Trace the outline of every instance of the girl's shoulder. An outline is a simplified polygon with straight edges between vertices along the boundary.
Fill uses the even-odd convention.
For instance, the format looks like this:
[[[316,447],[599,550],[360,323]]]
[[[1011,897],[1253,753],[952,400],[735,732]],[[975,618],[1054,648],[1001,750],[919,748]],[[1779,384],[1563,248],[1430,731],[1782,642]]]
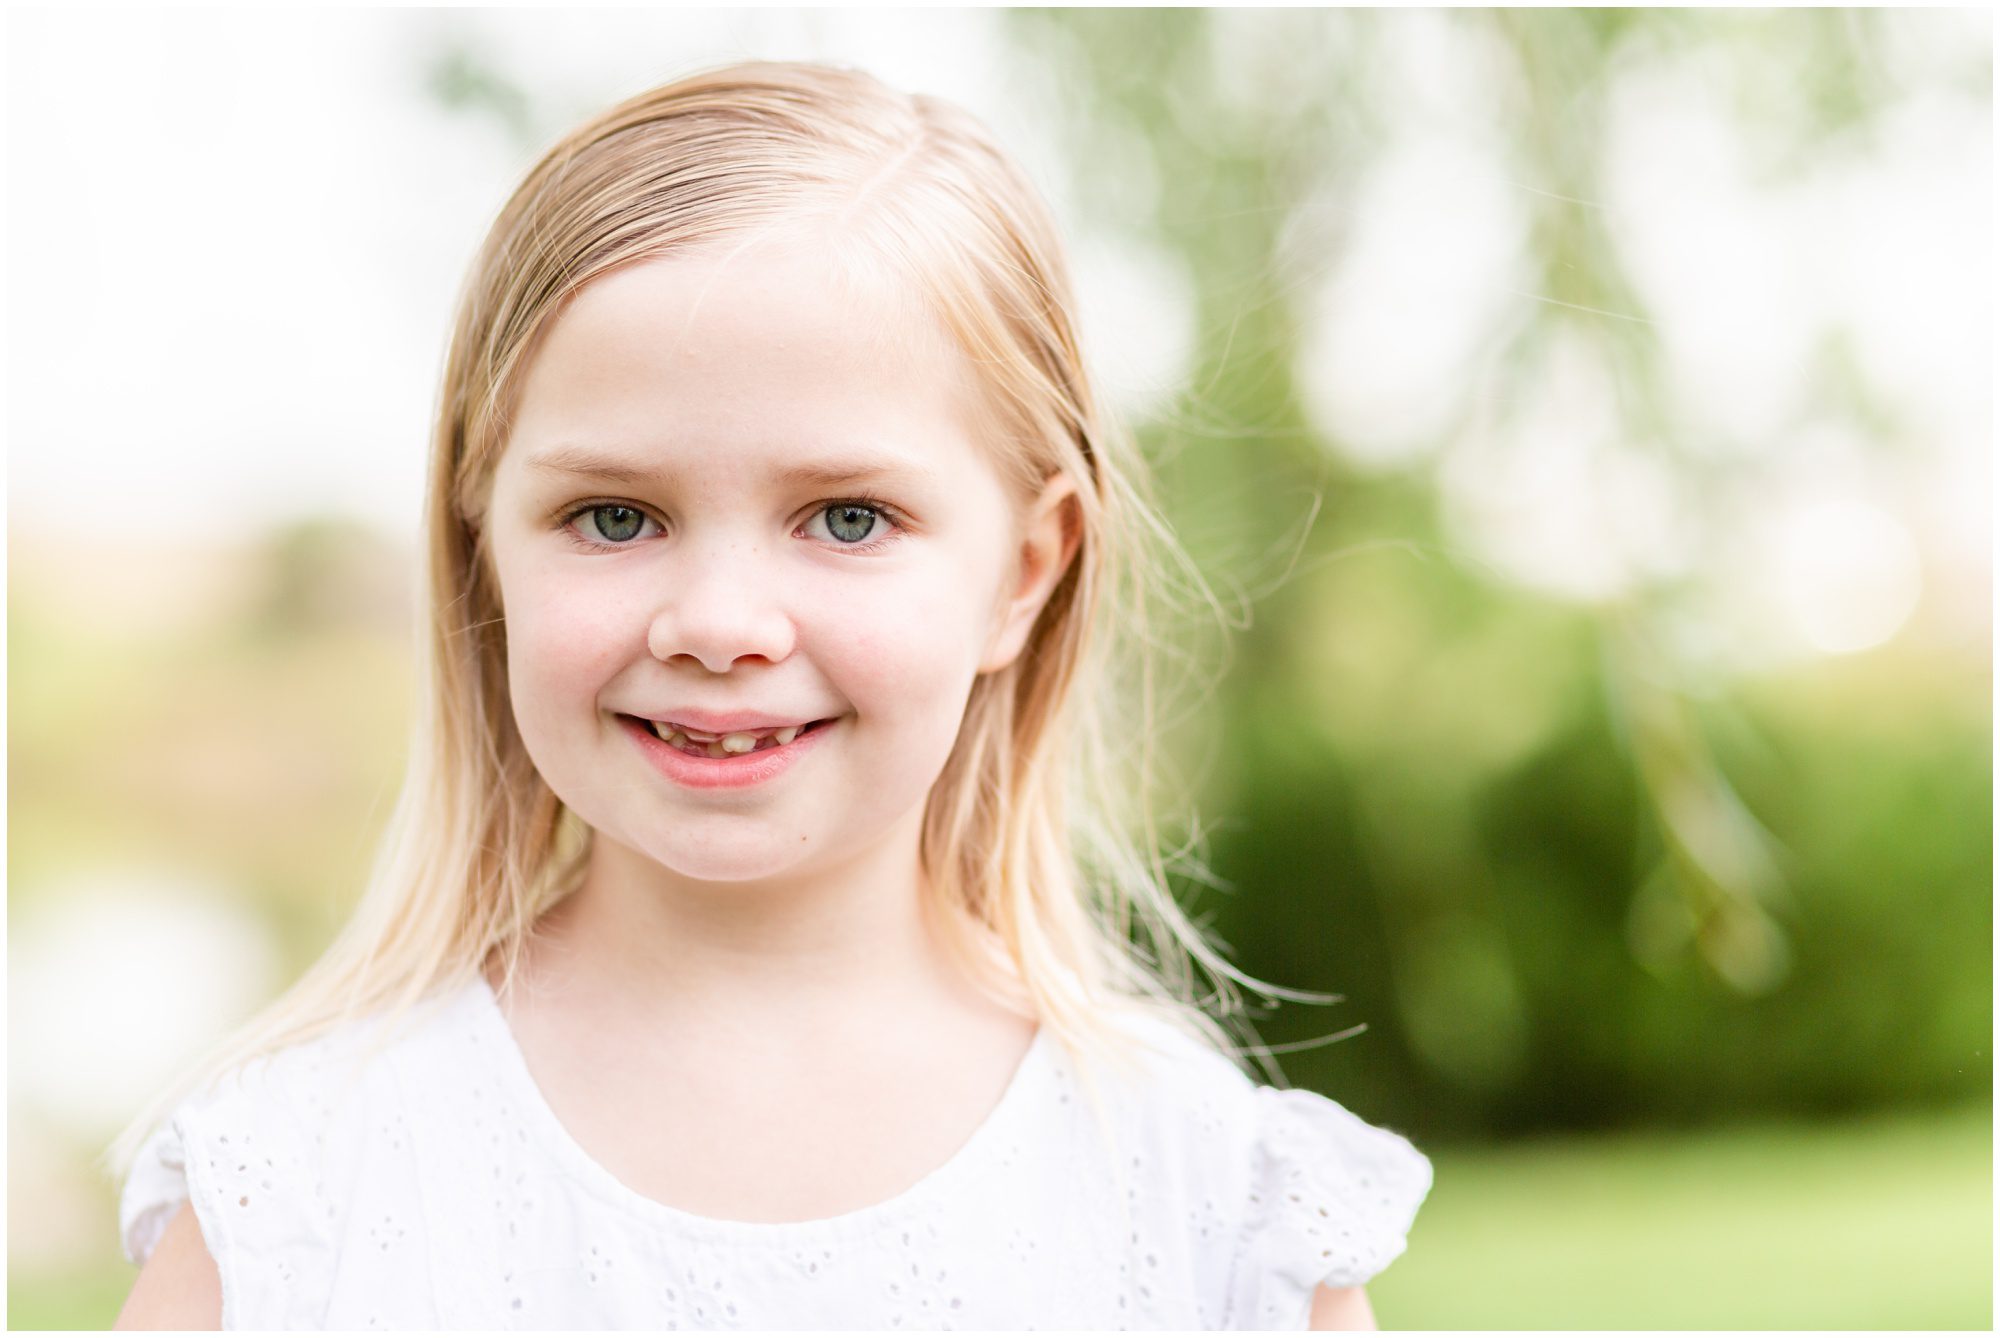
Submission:
[[[1119,1085],[1121,1121],[1139,1145],[1154,1149],[1153,1173],[1180,1178],[1189,1213],[1228,1206],[1221,1220],[1234,1239],[1234,1260],[1226,1287],[1232,1326],[1304,1327],[1315,1287],[1361,1286],[1403,1253],[1416,1215],[1433,1182],[1432,1163],[1402,1134],[1365,1120],[1331,1097],[1313,1091],[1260,1084],[1213,1047],[1160,1020],[1143,1018],[1121,1024],[1145,1058],[1139,1072]],[[1140,1152],[1139,1175],[1147,1174],[1146,1153]]]
[[[119,1208],[121,1242],[128,1260],[143,1266],[181,1203],[190,1201],[223,1281],[224,1328],[241,1315],[307,1314],[329,1279],[341,1246],[356,1230],[358,1186],[395,1175],[398,1158],[414,1158],[408,1130],[412,1101],[425,1101],[434,1084],[421,1076],[447,1069],[476,998],[467,988],[428,999],[399,1017],[371,1016],[340,1023],[326,1032],[238,1063],[180,1101],[142,1145],[122,1187]],[[392,1215],[371,1225],[384,1251],[409,1228]],[[329,1276],[308,1276],[322,1260]]]

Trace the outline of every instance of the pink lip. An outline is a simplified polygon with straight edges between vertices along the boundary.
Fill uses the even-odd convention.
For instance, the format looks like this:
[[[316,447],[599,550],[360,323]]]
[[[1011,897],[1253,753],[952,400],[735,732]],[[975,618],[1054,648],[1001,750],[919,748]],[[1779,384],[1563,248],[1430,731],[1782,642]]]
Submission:
[[[731,714],[709,713],[690,709],[651,715],[644,717],[689,728],[699,733],[721,736],[734,732],[767,733],[790,726],[802,726],[822,717],[777,718],[740,712]]]
[[[658,738],[648,726],[631,717],[620,715],[619,724],[658,772],[679,785],[700,789],[744,788],[761,784],[781,775],[841,722],[838,717],[796,737],[792,743],[731,757],[715,758],[692,756]]]

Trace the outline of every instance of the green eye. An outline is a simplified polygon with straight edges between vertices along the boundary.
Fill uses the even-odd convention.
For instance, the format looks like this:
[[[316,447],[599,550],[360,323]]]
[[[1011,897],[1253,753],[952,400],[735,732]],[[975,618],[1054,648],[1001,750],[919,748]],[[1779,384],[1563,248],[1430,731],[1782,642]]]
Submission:
[[[823,513],[828,519],[829,531],[843,543],[854,544],[864,541],[876,525],[877,513],[875,508],[859,503],[837,503],[827,507]]]
[[[822,504],[808,522],[808,533],[816,522],[824,522],[829,547],[846,554],[870,554],[878,552],[903,539],[906,527],[901,515],[885,503],[864,497],[842,499]]]
[[[619,504],[604,504],[582,509],[572,517],[572,523],[583,521],[586,525],[585,537],[591,537],[592,530],[599,541],[614,545],[622,545],[639,536],[646,522],[645,514],[633,507]]]

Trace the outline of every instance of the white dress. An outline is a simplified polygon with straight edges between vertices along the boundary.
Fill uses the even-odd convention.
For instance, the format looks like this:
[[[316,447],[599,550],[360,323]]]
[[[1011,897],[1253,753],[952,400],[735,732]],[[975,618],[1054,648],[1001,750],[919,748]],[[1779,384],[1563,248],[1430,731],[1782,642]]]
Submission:
[[[1314,1287],[1363,1284],[1395,1259],[1431,1182],[1431,1164],[1406,1141],[1314,1093],[1257,1086],[1222,1058],[1152,1023],[1143,1078],[1099,1078],[1114,1142],[1103,1141],[1067,1052],[1043,1027],[993,1110],[947,1163],[888,1201],[828,1219],[768,1224],[702,1218],[644,1197],[614,1178],[571,1138],[537,1090],[492,991],[482,977],[356,1068],[360,1030],[355,1024],[238,1069],[185,1103],[146,1143],[123,1191],[119,1220],[127,1257],[143,1264],[181,1201],[190,1198],[221,1279],[223,1328],[1094,1329],[1305,1328]]]

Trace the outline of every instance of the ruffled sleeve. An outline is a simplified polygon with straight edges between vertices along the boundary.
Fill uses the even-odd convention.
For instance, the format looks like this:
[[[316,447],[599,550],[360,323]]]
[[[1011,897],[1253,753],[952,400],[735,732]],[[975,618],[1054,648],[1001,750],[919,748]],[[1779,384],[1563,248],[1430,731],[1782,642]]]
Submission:
[[[125,1256],[132,1264],[144,1266],[181,1203],[189,1198],[186,1175],[186,1145],[177,1119],[172,1119],[155,1131],[141,1148],[124,1185],[119,1205],[120,1239]]]
[[[145,1264],[184,1200],[191,1203],[220,1284],[223,1329],[319,1327],[324,1280],[331,1277],[333,1215],[321,1190],[328,1176],[316,1151],[324,1124],[302,1124],[294,1091],[300,1063],[289,1057],[281,1061],[262,1060],[230,1071],[181,1103],[142,1146],[120,1193],[119,1224],[122,1249],[131,1263]]]
[[[1307,1327],[1313,1294],[1319,1285],[1337,1288],[1364,1284],[1405,1250],[1407,1234],[1432,1182],[1431,1162],[1402,1136],[1366,1123],[1332,1100],[1312,1092],[1261,1087],[1254,1094],[1255,1133],[1239,1251],[1231,1281],[1232,1327],[1301,1329]]]

